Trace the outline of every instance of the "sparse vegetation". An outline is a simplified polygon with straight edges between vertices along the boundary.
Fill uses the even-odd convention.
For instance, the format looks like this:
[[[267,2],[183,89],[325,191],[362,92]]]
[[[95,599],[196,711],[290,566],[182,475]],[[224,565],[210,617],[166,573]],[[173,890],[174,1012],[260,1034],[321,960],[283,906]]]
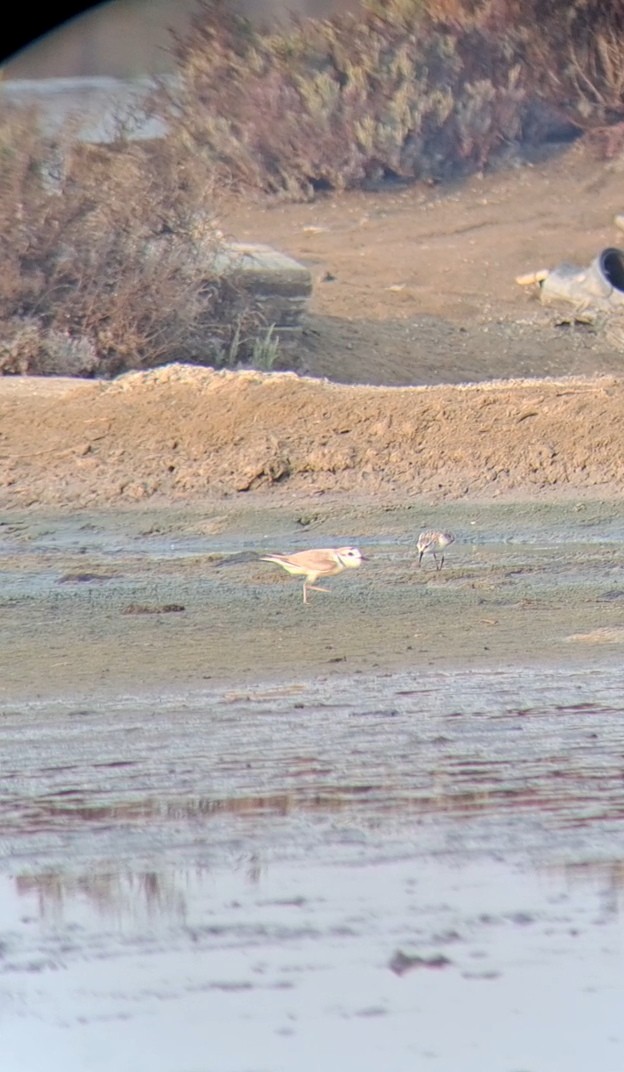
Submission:
[[[593,130],[624,123],[624,10],[620,4],[606,3],[601,0],[573,0],[569,3],[562,3],[557,0],[499,0],[490,13],[490,21],[496,16],[496,25],[504,24],[526,67],[531,70],[534,90],[582,130]]]
[[[171,139],[150,145],[121,138],[108,148],[81,147],[72,142],[69,130],[66,145],[53,144],[42,135],[34,114],[6,107],[0,117],[0,374],[23,373],[111,376],[123,370],[180,360],[216,365],[227,363],[234,333],[238,361],[249,358],[257,332],[267,329],[247,294],[241,292],[231,274],[215,268],[215,259],[224,244],[213,217],[215,200],[206,169],[194,167],[193,158]]]
[[[203,0],[188,34],[174,39],[173,50],[178,66],[177,88],[154,95],[154,107],[169,124],[170,136],[156,143],[135,142],[127,129],[108,148],[79,147],[67,131],[64,145],[54,144],[41,133],[34,114],[3,106],[0,121],[0,372],[111,376],[124,370],[180,360],[220,366],[248,363],[271,369],[279,355],[274,331],[228,271],[215,264],[223,241],[214,219],[217,189],[260,192],[282,198],[311,198],[319,191],[374,184],[389,178],[437,180],[481,168],[529,138],[540,139],[544,102],[582,130],[598,131],[604,156],[619,154],[624,144],[624,15],[617,6],[589,0],[391,0],[363,0],[361,12],[324,20],[301,20],[271,33],[233,13],[227,0]]]
[[[483,12],[468,4],[427,4],[420,0],[369,1],[359,15],[295,22],[288,31],[263,32],[229,10],[222,0],[207,0],[199,7],[191,32],[174,45],[181,81],[171,106],[177,122],[206,162],[240,188],[262,190],[281,197],[310,198],[317,190],[347,188],[391,177],[439,179],[481,167],[507,147],[522,140],[534,118],[526,73],[513,53],[506,36],[487,33]]]
[[[176,40],[174,51],[182,81],[172,109],[202,158],[242,190],[256,189],[283,198],[308,198],[325,189],[341,189],[393,178],[436,180],[482,168],[521,143],[543,140],[545,130],[567,122],[580,130],[610,129],[604,139],[606,156],[621,151],[624,135],[612,127],[624,121],[624,14],[617,5],[592,0],[452,0],[363,0],[360,11],[326,20],[301,20],[274,32],[263,31],[234,13],[224,0],[202,0],[190,33]]]
[[[275,333],[275,325],[270,325],[267,329],[263,336],[257,336],[254,341],[251,358],[251,365],[255,368],[264,371],[271,371],[274,367],[279,355],[280,347],[279,339]]]

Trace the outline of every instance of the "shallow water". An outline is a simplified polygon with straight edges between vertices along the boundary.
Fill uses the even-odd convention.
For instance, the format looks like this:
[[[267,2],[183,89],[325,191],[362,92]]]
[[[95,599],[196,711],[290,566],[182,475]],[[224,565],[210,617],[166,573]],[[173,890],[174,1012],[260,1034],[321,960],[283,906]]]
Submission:
[[[544,673],[533,667],[511,670],[363,676],[357,681],[306,683],[200,693],[156,704],[131,699],[90,710],[57,701],[7,711],[2,721],[1,877],[3,1068],[38,1070],[281,1070],[349,1066],[365,1070],[431,1068],[471,1072],[620,1069],[624,1059],[622,893],[624,672],[614,668]]]
[[[465,506],[431,510],[426,520],[459,531],[443,571],[414,569],[412,509],[224,510],[210,516],[134,513],[104,517],[15,517],[0,529],[5,568],[0,606],[0,1025],[3,1072],[317,1072],[318,1067],[456,1072],[620,1072],[624,1065],[623,994],[624,782],[624,571],[620,556],[624,511],[617,503],[555,507]],[[332,592],[303,608],[298,584],[245,555],[271,547],[326,546],[353,540],[372,553],[368,567],[332,582]]]

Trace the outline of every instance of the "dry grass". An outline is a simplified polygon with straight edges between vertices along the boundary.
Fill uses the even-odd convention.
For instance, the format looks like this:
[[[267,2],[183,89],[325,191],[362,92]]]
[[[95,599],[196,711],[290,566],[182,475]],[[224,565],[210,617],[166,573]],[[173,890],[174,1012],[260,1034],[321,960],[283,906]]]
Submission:
[[[233,13],[227,0],[203,0],[189,35],[174,40],[180,88],[155,96],[154,106],[170,125],[171,136],[154,144],[135,142],[123,132],[107,149],[79,148],[69,129],[57,145],[42,136],[34,113],[3,106],[0,116],[0,372],[111,376],[123,370],[182,360],[218,366],[257,360],[267,367],[275,362],[274,341],[248,297],[214,264],[223,244],[214,216],[219,189],[265,192],[277,197],[310,198],[318,191],[374,184],[389,178],[439,180],[484,167],[540,131],[538,98],[555,107],[579,128],[592,131],[605,156],[619,155],[624,139],[624,13],[600,0],[575,0],[565,6],[555,0],[363,0],[362,12],[329,20],[293,22],[287,30],[261,31]]]
[[[443,13],[433,17],[434,4],[415,0],[369,1],[358,16],[346,15],[329,20],[294,22],[288,31],[264,32],[232,13],[222,0],[206,0],[199,8],[190,34],[175,41],[174,51],[182,82],[170,102],[171,115],[206,163],[242,190],[257,189],[282,197],[307,198],[319,190],[352,187],[390,177],[437,179],[483,167],[494,155],[525,138],[530,112],[527,75],[511,54],[505,36],[488,34],[480,27],[483,17],[476,4],[459,19],[459,3],[446,2]]]
[[[207,169],[195,167],[191,155],[169,140],[148,145],[123,138],[106,148],[78,146],[68,129],[61,144],[49,141],[41,134],[35,113],[6,107],[0,116],[0,247],[3,270],[0,279],[0,374],[23,373],[111,376],[125,369],[150,367],[168,361],[182,360],[215,365],[245,359],[261,326],[247,296],[238,291],[231,278],[214,270],[214,260],[224,245],[214,217],[214,193]]]
[[[366,185],[388,178],[439,180],[481,169],[525,143],[540,140],[564,121],[582,130],[608,128],[624,119],[624,15],[618,6],[595,0],[452,0],[363,0],[358,15],[344,14],[328,20],[300,20],[269,33],[234,14],[226,0],[202,0],[189,34],[175,40],[174,49],[182,84],[169,106],[198,155],[240,190],[260,190],[281,198],[312,198],[317,191]]]
[[[565,4],[551,0],[500,0],[496,6],[499,21],[512,28],[512,38],[525,65],[532,71],[535,91],[583,130],[595,130],[624,122],[624,10],[620,4],[606,3],[601,0],[574,0]]]

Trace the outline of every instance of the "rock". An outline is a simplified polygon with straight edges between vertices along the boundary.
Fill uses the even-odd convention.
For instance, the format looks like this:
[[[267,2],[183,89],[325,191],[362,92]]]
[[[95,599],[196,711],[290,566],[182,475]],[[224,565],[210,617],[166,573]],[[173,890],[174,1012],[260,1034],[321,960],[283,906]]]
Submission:
[[[301,331],[302,321],[312,289],[312,278],[309,269],[294,259],[266,245],[238,242],[231,242],[216,256],[214,266],[217,270],[230,273],[235,281],[252,299],[261,312],[267,327],[274,325],[274,331],[282,346],[295,342]]]

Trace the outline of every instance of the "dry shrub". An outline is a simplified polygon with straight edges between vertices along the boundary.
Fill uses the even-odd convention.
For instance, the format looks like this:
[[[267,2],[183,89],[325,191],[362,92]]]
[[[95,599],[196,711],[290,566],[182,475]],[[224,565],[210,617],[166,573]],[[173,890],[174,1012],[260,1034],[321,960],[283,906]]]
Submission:
[[[240,359],[257,335],[257,316],[227,274],[215,271],[214,262],[224,245],[213,218],[213,201],[209,173],[197,167],[179,142],[139,143],[122,136],[108,148],[79,146],[68,129],[61,144],[45,138],[33,111],[6,107],[0,115],[0,247],[3,270],[0,279],[0,373],[25,373],[111,376],[125,369],[149,367],[176,359],[217,365]]]
[[[490,13],[490,24],[511,28],[513,42],[534,80],[534,90],[582,130],[593,130],[624,122],[624,8],[621,3],[610,3],[603,0],[574,0],[564,3],[559,0],[498,0]]]
[[[242,189],[256,188],[280,196],[309,197],[318,189],[351,187],[388,177],[441,178],[484,166],[500,150],[523,139],[530,112],[526,74],[512,55],[505,35],[491,35],[481,28],[484,17],[477,2],[469,5],[461,19],[457,0],[448,0],[438,17],[431,14],[436,5],[415,0],[368,0],[358,16],[345,15],[322,21],[294,21],[289,30],[262,31],[231,11],[223,0],[206,0],[199,7],[190,33],[175,39],[174,52],[181,80],[170,101],[171,117],[209,166]]]

